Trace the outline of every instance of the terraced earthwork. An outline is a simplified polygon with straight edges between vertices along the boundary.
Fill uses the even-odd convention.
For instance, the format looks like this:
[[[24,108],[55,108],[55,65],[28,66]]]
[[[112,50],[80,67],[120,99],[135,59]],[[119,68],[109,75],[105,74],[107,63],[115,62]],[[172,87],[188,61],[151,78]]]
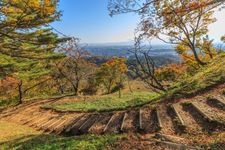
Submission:
[[[225,96],[221,94],[217,94],[209,97],[203,96],[198,96],[191,99],[184,99],[172,104],[159,103],[155,108],[147,105],[140,108],[134,108],[131,110],[97,113],[97,112],[90,113],[62,112],[56,112],[53,110],[46,110],[41,108],[42,104],[51,103],[51,101],[36,102],[28,104],[24,104],[14,109],[3,111],[0,116],[0,120],[7,121],[29,126],[43,132],[47,133],[58,134],[66,136],[71,136],[85,134],[89,133],[94,134],[117,133],[132,133],[149,134],[156,133],[160,135],[164,138],[167,136],[171,136],[182,137],[183,134],[188,134],[192,135],[225,131]]]

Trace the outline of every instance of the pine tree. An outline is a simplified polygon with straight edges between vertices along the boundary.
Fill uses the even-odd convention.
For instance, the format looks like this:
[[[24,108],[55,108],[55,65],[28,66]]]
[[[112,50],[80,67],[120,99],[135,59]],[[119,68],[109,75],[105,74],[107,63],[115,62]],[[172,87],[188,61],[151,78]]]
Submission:
[[[22,102],[23,95],[30,87],[34,87],[38,83],[40,79],[47,75],[51,74],[50,62],[56,59],[63,57],[63,54],[55,53],[54,50],[59,42],[63,40],[58,37],[58,35],[52,32],[51,28],[48,27],[49,23],[55,21],[60,18],[60,13],[57,9],[58,0],[0,0],[0,67],[0,78],[3,78],[7,76],[12,76],[18,79],[18,92],[19,102]],[[29,85],[32,79],[34,84],[35,85]]]

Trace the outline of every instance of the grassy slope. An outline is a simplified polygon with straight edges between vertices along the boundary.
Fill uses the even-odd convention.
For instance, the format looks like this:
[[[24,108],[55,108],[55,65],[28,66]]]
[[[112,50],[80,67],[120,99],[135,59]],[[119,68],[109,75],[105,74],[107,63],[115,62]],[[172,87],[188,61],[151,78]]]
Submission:
[[[193,76],[188,77],[184,80],[179,83],[176,84],[167,94],[167,96],[177,97],[181,97],[185,95],[191,95],[196,94],[201,91],[211,87],[218,84],[221,84],[225,82],[225,53],[222,53],[222,54],[218,56],[214,59],[207,65],[203,67]]]
[[[159,95],[155,93],[143,92],[134,92],[134,94],[127,94],[123,95],[123,97],[119,99],[117,95],[113,94],[114,95],[109,95],[97,97],[90,98],[85,101],[73,102],[61,104],[53,104],[44,107],[48,108],[52,108],[56,110],[67,111],[107,111],[124,109],[135,106],[140,106],[150,102],[153,100],[160,99]],[[202,91],[215,85],[225,83],[225,53],[221,53],[220,55],[215,58],[207,65],[201,68],[195,75],[187,77],[182,81],[176,84],[164,95],[160,98],[177,98],[197,94]]]
[[[52,150],[56,149],[77,150],[89,150],[104,149],[108,146],[112,146],[118,139],[124,136],[125,135],[106,135],[102,136],[88,135],[76,137],[65,137],[50,135],[42,134],[30,128],[13,124],[12,123],[0,122],[0,150],[16,149],[21,150]]]
[[[14,106],[18,103],[14,100],[1,100],[0,98],[0,111],[6,108],[12,106]]]
[[[104,111],[108,111],[125,109],[130,107],[139,106],[143,105],[152,101],[159,97],[159,94],[152,92],[135,92],[133,93],[129,93],[123,94],[121,98],[119,98],[117,93],[115,94],[100,96],[96,96],[90,97],[87,99],[83,101],[64,103],[60,104],[54,103],[53,104],[44,106],[46,108],[52,108],[56,110],[65,111],[100,111],[98,112]]]

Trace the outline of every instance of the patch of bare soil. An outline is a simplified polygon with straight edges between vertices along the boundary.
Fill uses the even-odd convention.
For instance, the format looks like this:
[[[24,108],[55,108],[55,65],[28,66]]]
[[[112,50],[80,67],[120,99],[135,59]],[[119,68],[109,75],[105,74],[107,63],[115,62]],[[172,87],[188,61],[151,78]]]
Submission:
[[[211,117],[217,120],[225,123],[225,111],[223,111],[214,107],[210,107],[207,103],[206,100],[207,102],[207,98],[202,97],[198,97],[198,101],[196,97],[196,100],[195,100],[199,107],[201,107],[201,109]]]
[[[159,110],[158,114],[159,112],[159,117],[161,121],[162,125],[162,127],[161,132],[165,134],[175,135],[174,134],[176,133],[175,128],[172,121],[171,117],[169,116],[167,106],[163,105],[160,105],[158,106],[157,107],[158,112]]]
[[[122,121],[124,116],[124,112],[118,112],[114,114],[106,126],[104,130],[105,130],[105,132],[115,133],[119,133],[120,132],[121,124],[122,126]]]
[[[138,129],[138,122],[139,112],[136,110],[129,110],[128,112],[127,110],[124,120],[122,128],[121,126],[122,131],[127,132],[136,132]]]
[[[181,116],[182,120],[183,118],[184,124],[185,124],[187,128],[186,127],[186,132],[190,134],[194,135],[202,133],[202,128],[190,114],[191,113],[189,113],[186,111],[185,110],[181,103],[178,105],[176,106],[178,107],[176,107],[178,111]]]
[[[93,126],[89,129],[89,133],[96,134],[102,134],[105,127],[109,121],[111,117],[113,114],[111,113],[105,113],[107,114],[102,114],[99,119],[98,119],[94,125],[91,125]]]
[[[156,116],[153,110],[149,107],[144,107],[146,108],[141,109],[141,115],[142,121],[141,119],[142,129],[143,133],[152,133],[156,131],[157,129]]]

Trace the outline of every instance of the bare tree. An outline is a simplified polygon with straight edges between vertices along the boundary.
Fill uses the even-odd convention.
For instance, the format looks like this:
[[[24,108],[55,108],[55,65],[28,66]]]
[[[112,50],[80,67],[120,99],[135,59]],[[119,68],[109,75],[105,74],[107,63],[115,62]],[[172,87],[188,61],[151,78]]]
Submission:
[[[73,89],[74,94],[77,95],[80,87],[80,84],[81,80],[86,79],[91,75],[93,74],[94,70],[94,64],[91,63],[87,61],[87,58],[91,55],[79,45],[79,39],[73,38],[72,39],[68,41],[60,46],[59,51],[65,53],[66,55],[66,57],[58,62],[56,65],[57,71],[59,75],[58,74],[58,78],[65,78],[71,85]]]
[[[131,75],[136,78],[140,78],[148,87],[157,92],[162,92],[166,91],[166,90],[163,85],[157,78],[155,72],[157,68],[155,63],[153,59],[150,54],[151,52],[151,47],[148,49],[144,48],[146,47],[141,46],[141,42],[140,39],[137,39],[135,45],[135,49],[132,51],[130,52],[134,54],[135,60],[131,61],[129,65],[129,70]]]
[[[196,1],[188,0],[171,0],[173,1],[160,0],[110,0],[108,8],[109,6],[110,15],[114,15],[122,13],[133,12],[138,13],[141,17],[141,21],[137,29],[139,36],[146,36],[150,39],[155,38],[162,40],[164,42],[172,44],[179,44],[180,42],[189,48],[198,64],[203,65],[207,63],[200,59],[198,50],[197,46],[202,39],[203,36],[207,35],[208,29],[208,25],[216,21],[213,17],[213,10],[225,2],[223,1],[216,1],[200,0]]]

